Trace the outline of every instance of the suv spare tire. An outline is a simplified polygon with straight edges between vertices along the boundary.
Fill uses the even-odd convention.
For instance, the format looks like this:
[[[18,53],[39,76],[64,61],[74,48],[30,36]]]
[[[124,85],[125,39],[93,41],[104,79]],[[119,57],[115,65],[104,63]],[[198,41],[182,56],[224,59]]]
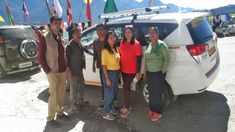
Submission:
[[[38,53],[37,50],[38,46],[36,42],[35,41],[30,39],[25,39],[27,40],[23,40],[20,46],[20,52],[23,57],[27,59],[29,59],[36,58]]]

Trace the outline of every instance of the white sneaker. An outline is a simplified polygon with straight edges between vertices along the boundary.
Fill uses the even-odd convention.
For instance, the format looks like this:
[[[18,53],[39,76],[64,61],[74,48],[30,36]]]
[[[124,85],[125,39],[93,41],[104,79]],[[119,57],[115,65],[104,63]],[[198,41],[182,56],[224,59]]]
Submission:
[[[110,120],[111,121],[116,119],[115,116],[114,116],[110,113],[106,113],[103,115],[103,119]]]

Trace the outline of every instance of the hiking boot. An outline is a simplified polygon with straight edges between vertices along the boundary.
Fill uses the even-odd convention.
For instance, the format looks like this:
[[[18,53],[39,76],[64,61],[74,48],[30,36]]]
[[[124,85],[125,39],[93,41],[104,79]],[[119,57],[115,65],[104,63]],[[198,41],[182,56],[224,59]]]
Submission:
[[[49,126],[56,128],[59,128],[60,126],[60,124],[56,121],[53,119],[54,120],[47,121],[46,125]]]
[[[69,121],[67,120],[71,120],[71,117],[63,113],[62,115],[57,115],[57,119],[63,119]]]
[[[110,113],[106,113],[103,115],[103,119],[110,120],[111,121],[116,119],[115,116],[114,116]]]

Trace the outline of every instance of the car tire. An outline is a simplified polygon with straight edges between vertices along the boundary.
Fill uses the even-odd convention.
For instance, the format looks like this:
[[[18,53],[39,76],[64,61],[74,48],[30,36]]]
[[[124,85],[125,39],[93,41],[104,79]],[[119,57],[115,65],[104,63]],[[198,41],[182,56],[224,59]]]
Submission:
[[[3,79],[6,75],[4,70],[0,64],[0,78]]]
[[[166,81],[167,86],[166,84],[166,88],[165,88],[162,96],[163,100],[163,107],[166,107],[176,99],[176,95],[175,97],[172,91],[171,87]],[[148,96],[149,98],[147,87],[146,81],[142,79],[140,82],[139,89],[140,89],[140,93],[143,98],[145,103],[147,104],[149,103]]]

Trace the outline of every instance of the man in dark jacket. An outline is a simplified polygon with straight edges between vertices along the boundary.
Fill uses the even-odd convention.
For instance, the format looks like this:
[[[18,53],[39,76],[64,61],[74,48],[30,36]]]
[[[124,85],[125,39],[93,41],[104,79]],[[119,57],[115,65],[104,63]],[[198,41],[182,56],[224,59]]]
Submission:
[[[71,107],[72,111],[77,111],[79,110],[79,106],[81,106],[86,103],[88,103],[89,102],[85,102],[83,97],[85,84],[84,79],[83,72],[83,68],[84,70],[86,66],[85,63],[86,63],[85,60],[84,50],[85,50],[82,46],[80,41],[82,36],[81,29],[78,27],[74,27],[76,28],[72,29],[72,39],[66,49],[66,53],[68,69],[69,81],[71,86],[72,94]]]
[[[100,79],[101,80],[103,80],[102,77],[102,72],[101,57],[101,53],[104,46],[104,42],[105,34],[106,33],[104,24],[101,23],[96,25],[96,30],[98,38],[98,39],[93,42],[93,54],[94,52],[93,59],[93,64],[92,69],[95,74],[97,68],[99,69]],[[102,81],[101,81],[102,91],[102,101],[99,107],[101,109],[103,109],[104,103],[103,105],[104,101],[104,85]]]

